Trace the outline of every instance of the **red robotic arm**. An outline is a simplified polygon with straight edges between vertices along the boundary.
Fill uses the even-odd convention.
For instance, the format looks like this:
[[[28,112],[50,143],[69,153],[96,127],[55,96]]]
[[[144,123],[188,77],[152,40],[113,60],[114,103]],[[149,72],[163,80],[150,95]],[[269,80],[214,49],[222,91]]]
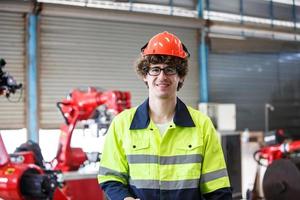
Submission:
[[[300,150],[300,141],[298,140],[294,141],[293,141],[285,143],[269,146],[264,147],[257,151],[254,156],[256,160],[265,159],[268,161],[268,165],[269,165],[275,160],[277,160],[283,158],[284,155],[288,153],[292,153]],[[256,157],[257,155],[258,157],[258,158]]]
[[[92,118],[98,106],[105,105],[107,109],[112,111],[115,115],[127,108],[130,108],[130,92],[112,91],[106,91],[104,92],[98,91],[94,88],[89,88],[87,91],[73,90],[67,98],[57,103],[58,106],[65,119],[66,123],[61,126],[61,131],[60,142],[58,152],[56,158],[57,163],[55,166],[56,170],[66,171],[70,171],[77,170],[84,161],[87,160],[86,154],[83,152],[81,148],[73,148],[70,146],[72,134],[77,122],[82,120],[86,120]]]
[[[300,192],[299,188],[297,183],[300,181],[299,162],[300,140],[294,140],[290,141],[286,140],[279,144],[272,145],[263,147],[257,151],[254,155],[254,159],[259,163],[257,164],[266,166],[266,170],[264,173],[262,181],[262,186],[264,197],[267,199],[298,199]],[[253,197],[256,195],[260,194],[259,189],[257,189],[262,187],[255,186],[252,193]],[[260,183],[259,178],[260,168],[258,168],[258,172],[256,173],[255,184],[256,185]],[[262,163],[263,160],[267,161],[267,163]]]

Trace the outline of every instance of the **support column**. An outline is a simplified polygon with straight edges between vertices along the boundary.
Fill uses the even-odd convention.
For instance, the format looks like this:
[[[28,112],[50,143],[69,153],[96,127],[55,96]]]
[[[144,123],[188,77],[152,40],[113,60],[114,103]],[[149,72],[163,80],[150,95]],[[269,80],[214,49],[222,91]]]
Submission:
[[[208,59],[208,46],[206,43],[206,33],[207,35],[206,27],[202,27],[204,28],[201,31],[201,36],[200,41],[198,55],[199,71],[200,93],[199,91],[200,96],[199,98],[201,103],[207,103],[208,101],[208,75],[207,71]],[[198,0],[198,6],[197,4],[198,13],[198,17],[203,19],[204,9],[204,0]],[[209,12],[209,0],[206,0],[206,7]]]
[[[206,43],[206,32],[207,31],[203,30],[201,32],[201,39],[200,43],[199,52],[200,76],[200,85],[201,83],[200,90],[200,102],[205,103],[209,102],[208,101],[208,61],[208,46]]]
[[[38,103],[37,86],[38,81],[37,78],[37,26],[38,16],[35,14],[32,13],[28,14],[28,31],[27,46],[27,50],[28,54],[27,55],[27,88],[27,137],[28,139],[38,143],[39,139],[38,134],[39,136],[38,129],[39,131],[38,124],[38,109],[37,101]]]

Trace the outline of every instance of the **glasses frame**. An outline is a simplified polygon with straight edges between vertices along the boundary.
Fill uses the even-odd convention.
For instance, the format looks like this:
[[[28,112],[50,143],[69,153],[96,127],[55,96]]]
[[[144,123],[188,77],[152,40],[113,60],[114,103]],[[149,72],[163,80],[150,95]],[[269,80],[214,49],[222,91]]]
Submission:
[[[178,72],[176,67],[170,66],[163,67],[163,68],[158,66],[154,66],[150,68],[149,68],[147,72],[148,75],[153,76],[159,76],[163,70],[164,75],[169,76],[171,76],[177,74]],[[151,69],[155,69],[153,68],[158,69],[159,69],[159,70],[158,74],[155,74],[151,73]],[[173,72],[171,73],[167,73],[169,72],[165,71],[169,69],[174,69],[174,74]]]

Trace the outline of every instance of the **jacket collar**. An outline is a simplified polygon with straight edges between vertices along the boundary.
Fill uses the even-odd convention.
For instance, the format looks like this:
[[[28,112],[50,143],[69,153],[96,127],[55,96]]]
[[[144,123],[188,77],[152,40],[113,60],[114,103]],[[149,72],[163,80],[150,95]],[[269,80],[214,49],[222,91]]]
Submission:
[[[146,99],[137,109],[136,111],[133,119],[130,126],[130,130],[141,129],[147,128],[150,122],[149,107],[149,99]],[[175,114],[173,120],[176,125],[184,127],[195,127],[195,125],[189,112],[186,105],[178,98],[177,97],[177,101],[175,109]]]

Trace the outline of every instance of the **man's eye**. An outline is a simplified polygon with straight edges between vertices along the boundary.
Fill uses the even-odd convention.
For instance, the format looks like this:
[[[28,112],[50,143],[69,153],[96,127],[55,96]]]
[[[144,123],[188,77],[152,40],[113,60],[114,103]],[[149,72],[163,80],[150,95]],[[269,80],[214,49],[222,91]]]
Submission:
[[[160,72],[160,68],[152,68],[151,71],[154,72]]]
[[[176,69],[172,67],[167,67],[169,68],[165,68],[166,73],[173,73],[177,70]]]

